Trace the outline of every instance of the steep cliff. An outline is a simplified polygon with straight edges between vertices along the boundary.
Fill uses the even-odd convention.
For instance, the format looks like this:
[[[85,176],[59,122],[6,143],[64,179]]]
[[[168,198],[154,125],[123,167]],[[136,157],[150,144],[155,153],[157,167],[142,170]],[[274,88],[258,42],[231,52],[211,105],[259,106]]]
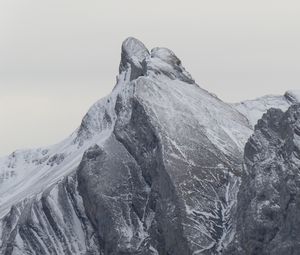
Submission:
[[[236,218],[238,227],[236,234],[236,240],[232,244],[228,254],[259,254],[263,255],[272,254],[287,254],[291,255],[295,254],[299,254],[300,244],[300,223],[299,219],[300,205],[300,104],[294,104],[285,113],[278,109],[270,109],[258,123],[255,127],[255,131],[245,146],[245,167],[242,178],[240,191],[238,195],[237,212]]]

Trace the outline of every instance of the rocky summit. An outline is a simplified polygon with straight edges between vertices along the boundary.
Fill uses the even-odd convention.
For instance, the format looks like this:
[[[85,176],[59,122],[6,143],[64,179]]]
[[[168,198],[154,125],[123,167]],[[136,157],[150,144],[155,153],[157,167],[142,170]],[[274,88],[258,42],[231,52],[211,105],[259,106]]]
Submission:
[[[258,254],[298,254],[300,229],[297,215],[300,207],[299,196],[299,182],[300,120],[299,91],[290,91],[282,96],[269,96],[230,105],[199,86],[185,69],[177,56],[168,48],[155,48],[149,51],[142,42],[134,38],[128,38],[123,42],[117,83],[110,95],[97,101],[84,117],[79,127],[67,138],[56,145],[30,150],[19,150],[6,157],[0,158],[0,254],[15,255],[36,254],[137,255]]]

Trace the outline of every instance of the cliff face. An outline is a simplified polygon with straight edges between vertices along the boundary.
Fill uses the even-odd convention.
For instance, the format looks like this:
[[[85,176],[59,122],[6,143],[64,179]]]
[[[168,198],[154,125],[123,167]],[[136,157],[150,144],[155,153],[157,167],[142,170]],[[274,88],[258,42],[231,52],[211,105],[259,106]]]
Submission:
[[[104,254],[208,254],[218,253],[232,239],[233,222],[230,216],[235,207],[235,199],[238,188],[238,176],[241,170],[242,145],[250,131],[245,118],[231,107],[200,88],[195,84],[190,76],[183,68],[177,57],[169,50],[156,48],[143,60],[134,60],[121,61],[121,74],[116,88],[118,92],[115,105],[116,118],[113,133],[102,146],[94,146],[86,152],[78,169],[79,190],[84,202],[87,213],[97,232]],[[124,50],[128,44],[132,46],[132,42],[125,42]],[[130,53],[124,54],[127,60]],[[130,74],[133,69],[135,74]]]
[[[236,239],[228,253],[229,254],[299,254],[300,242],[299,234],[300,228],[299,214],[300,210],[300,104],[290,107],[285,113],[278,109],[272,109],[267,112],[255,127],[255,131],[245,146],[245,167],[242,178],[240,191],[238,195],[237,212],[237,227]]]
[[[261,178],[252,180],[251,167],[259,163],[256,154],[272,154],[278,146],[268,152],[272,140],[289,141],[281,150],[296,161],[298,144],[291,138],[274,138],[275,134],[298,134],[291,118],[297,116],[290,110],[290,117],[278,110],[272,110],[257,125],[255,133],[245,147],[246,173],[243,167],[244,146],[253,131],[248,119],[255,118],[251,111],[244,115],[236,107],[226,103],[199,87],[174,53],[167,48],[155,48],[150,51],[136,38],[128,38],[123,43],[117,84],[111,94],[94,104],[83,119],[79,128],[69,137],[56,145],[34,150],[18,151],[0,160],[0,170],[3,177],[0,181],[0,254],[101,254],[105,255],[146,254],[176,255],[191,254],[222,254],[230,249],[234,252],[248,252],[247,247],[252,247],[251,236],[258,236],[253,227],[253,232],[246,231],[251,215],[255,216],[256,210],[246,208],[255,196],[254,185],[260,185]],[[285,177],[289,184],[281,187],[289,191],[296,187],[288,173]],[[286,211],[297,197],[291,195]],[[277,232],[276,228],[264,231],[269,234]],[[285,117],[285,127],[280,124]],[[242,175],[242,188],[239,192]],[[249,216],[245,210],[252,211]],[[273,197],[272,189],[268,194]],[[258,132],[262,133],[256,138]]]

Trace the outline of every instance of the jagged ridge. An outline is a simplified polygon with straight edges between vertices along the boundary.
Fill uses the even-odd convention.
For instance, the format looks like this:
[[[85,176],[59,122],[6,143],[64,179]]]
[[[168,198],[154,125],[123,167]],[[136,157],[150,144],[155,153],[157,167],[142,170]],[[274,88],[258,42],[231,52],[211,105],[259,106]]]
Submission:
[[[299,178],[300,160],[300,104],[294,104],[285,113],[278,109],[270,109],[258,123],[255,127],[255,131],[247,143],[245,149],[245,170],[242,179],[242,183],[238,198],[237,223],[239,227],[236,234],[236,241],[232,243],[227,254],[272,254],[276,255],[283,254],[287,254],[291,255],[299,253],[300,242],[299,238],[300,226],[299,222],[300,188]]]

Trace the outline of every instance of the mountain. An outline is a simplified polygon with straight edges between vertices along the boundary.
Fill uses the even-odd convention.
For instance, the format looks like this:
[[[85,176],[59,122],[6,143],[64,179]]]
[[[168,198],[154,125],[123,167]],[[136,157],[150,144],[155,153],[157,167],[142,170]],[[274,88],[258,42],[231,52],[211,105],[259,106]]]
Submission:
[[[222,254],[226,251],[239,249],[239,241],[242,236],[238,230],[243,216],[238,214],[243,206],[241,183],[245,182],[244,155],[244,146],[253,132],[253,123],[270,107],[280,105],[284,111],[299,100],[297,91],[291,92],[282,97],[268,97],[238,104],[227,104],[214,95],[199,87],[191,76],[184,68],[180,60],[171,50],[164,48],[154,48],[149,52],[142,42],[134,38],[128,38],[123,42],[117,83],[111,94],[95,103],[84,117],[78,129],[65,140],[50,147],[15,152],[8,156],[0,159],[0,254],[7,254],[155,254],[177,255],[188,254]]]
[[[300,223],[299,219],[300,207],[300,110],[300,104],[291,106],[285,113],[279,109],[270,109],[262,118],[255,127],[255,131],[245,146],[245,167],[242,177],[242,184],[238,195],[237,212],[237,225],[236,240],[231,245],[228,254],[275,254],[273,255],[285,254],[294,255],[299,254],[300,242],[299,234],[300,232]]]

